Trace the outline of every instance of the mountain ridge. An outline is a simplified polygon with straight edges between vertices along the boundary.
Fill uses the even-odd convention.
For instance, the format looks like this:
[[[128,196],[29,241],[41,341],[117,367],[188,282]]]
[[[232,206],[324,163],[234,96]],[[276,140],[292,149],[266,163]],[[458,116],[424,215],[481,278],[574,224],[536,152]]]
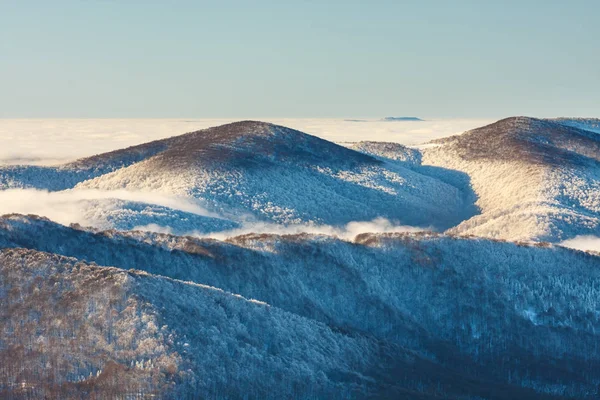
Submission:
[[[423,164],[436,166],[461,171],[469,176],[471,185],[478,198],[476,204],[482,212],[452,228],[450,232],[461,233],[514,240],[529,240],[558,242],[581,235],[600,235],[600,144],[600,135],[590,131],[560,124],[554,121],[523,117],[511,117],[460,135],[433,141],[434,146],[422,149]]]
[[[275,235],[254,235],[232,238],[226,242],[143,232],[92,232],[64,227],[44,219],[14,215],[3,217],[0,229],[0,248],[22,247],[67,255],[83,262],[126,269],[141,269],[150,278],[160,275],[181,281],[186,281],[217,288],[268,304],[273,307],[353,337],[361,337],[411,352],[420,360],[429,362],[434,371],[453,370],[460,381],[477,376],[487,382],[484,386],[515,384],[524,387],[539,387],[556,395],[584,397],[594,388],[597,333],[600,321],[592,311],[597,305],[599,275],[600,257],[559,247],[526,246],[477,238],[467,239],[435,234],[395,234],[363,235],[352,242],[316,235],[279,236]],[[582,387],[570,383],[567,376],[577,376]],[[511,381],[509,377],[528,375],[530,380]],[[462,393],[460,389],[444,385],[449,393]],[[385,386],[388,378],[380,375],[376,380]],[[36,234],[40,231],[46,232],[45,239]],[[505,398],[497,392],[490,398]],[[559,350],[562,358],[559,364],[556,355]]]
[[[355,221],[370,221],[382,217],[400,225],[409,225],[445,231],[516,240],[562,241],[580,235],[594,235],[600,232],[600,198],[594,194],[600,186],[600,136],[592,130],[595,120],[558,119],[554,120],[525,117],[509,117],[489,125],[447,138],[436,140],[421,148],[408,148],[398,144],[368,141],[341,146],[295,130],[259,121],[241,121],[193,132],[79,160],[53,169],[38,167],[18,167],[0,168],[0,187],[38,187],[59,190],[67,188],[113,191],[123,190],[171,195],[197,200],[211,212],[235,223],[257,221],[288,225],[298,224],[339,226]]]
[[[14,191],[18,202],[27,198],[68,214],[81,213],[80,224],[60,224],[49,218],[15,213],[0,216],[0,397],[17,398],[153,397],[162,398],[300,398],[488,399],[492,400],[597,398],[600,379],[600,253],[573,250],[556,244],[583,234],[600,235],[600,140],[593,120],[548,120],[516,116],[414,149],[395,143],[364,141],[342,146],[284,127],[258,121],[240,121],[90,157],[55,168],[0,167],[0,187],[38,186],[55,191]],[[10,204],[12,191],[5,191],[0,201]],[[399,224],[423,227],[419,233]],[[309,229],[341,235],[305,233]]]

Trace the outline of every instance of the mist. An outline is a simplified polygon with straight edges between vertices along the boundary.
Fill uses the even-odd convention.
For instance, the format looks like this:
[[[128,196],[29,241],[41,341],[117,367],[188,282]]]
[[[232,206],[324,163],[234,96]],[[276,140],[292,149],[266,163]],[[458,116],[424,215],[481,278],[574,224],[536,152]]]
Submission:
[[[572,239],[567,240],[560,243],[560,245],[566,247],[578,250],[587,251],[591,251],[600,252],[600,237],[587,235],[582,236],[578,236]]]
[[[119,206],[113,200],[120,200],[157,205],[206,217],[220,218],[220,216],[205,209],[194,199],[171,197],[154,193],[119,190],[111,191],[76,189],[55,192],[33,189],[9,189],[0,191],[0,215],[16,213],[21,214],[31,214],[41,216],[63,225],[77,224],[98,229],[110,229],[102,217],[106,212]],[[222,240],[231,237],[251,233],[290,234],[307,233],[328,235],[350,240],[360,233],[415,232],[432,229],[401,225],[382,218],[377,218],[371,221],[361,221],[351,222],[341,227],[315,224],[281,225],[251,220],[249,216],[242,216],[241,228],[208,234],[197,231],[180,232],[171,226],[158,225],[154,223],[137,226],[133,229],[161,233],[212,238]],[[99,204],[103,200],[108,200]]]
[[[62,120],[47,119],[0,119],[0,141],[11,144],[0,149],[0,164],[55,165],[81,158],[206,128],[236,121],[236,119],[69,119]],[[335,142],[354,142],[364,140],[370,140],[394,142],[406,145],[416,145],[438,138],[453,135],[492,122],[488,119],[429,119],[417,122],[409,121],[383,121],[379,119],[367,119],[359,123],[339,118],[318,119],[312,118],[294,118],[286,119],[258,118],[264,121],[286,126]]]
[[[15,213],[24,214],[33,214],[45,217],[55,222],[65,225],[75,223],[85,226],[100,228],[106,228],[106,226],[98,226],[98,221],[101,214],[115,205],[108,201],[99,206],[97,201],[108,200],[121,200],[133,202],[138,202],[162,206],[203,216],[213,217],[217,215],[210,212],[191,199],[171,197],[154,193],[140,192],[135,192],[123,190],[110,191],[79,189],[73,189],[56,192],[50,192],[45,190],[29,189],[10,189],[0,191],[0,215]]]
[[[277,224],[261,222],[244,222],[240,228],[212,233],[207,234],[194,231],[180,233],[181,236],[193,236],[203,238],[211,238],[219,240],[224,240],[228,238],[252,233],[259,234],[266,234],[289,235],[304,233],[334,236],[346,240],[352,240],[358,235],[362,233],[391,233],[431,231],[431,228],[408,226],[394,223],[385,218],[380,217],[370,221],[354,221],[342,226],[321,225],[313,224],[277,225]],[[170,227],[166,226],[160,226],[156,224],[150,224],[136,227],[133,229],[162,233],[173,234],[174,230]]]

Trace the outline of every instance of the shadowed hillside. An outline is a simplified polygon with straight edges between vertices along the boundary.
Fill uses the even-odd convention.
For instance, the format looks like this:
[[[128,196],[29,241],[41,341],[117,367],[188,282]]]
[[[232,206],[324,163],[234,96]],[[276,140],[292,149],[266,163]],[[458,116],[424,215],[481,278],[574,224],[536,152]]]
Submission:
[[[270,305],[352,335],[359,334],[409,350],[438,370],[451,369],[458,379],[492,382],[496,385],[512,385],[535,389],[540,392],[580,397],[592,396],[600,367],[596,345],[600,322],[593,311],[597,306],[600,257],[565,249],[423,234],[359,235],[353,243],[315,235],[249,235],[233,238],[225,242],[140,232],[90,232],[63,227],[42,219],[11,216],[3,219],[0,238],[3,247],[24,247],[62,254],[102,265],[141,269],[151,273],[213,286],[265,302]],[[443,386],[448,378],[445,372],[438,379]],[[43,240],[35,234],[41,230],[49,237]]]

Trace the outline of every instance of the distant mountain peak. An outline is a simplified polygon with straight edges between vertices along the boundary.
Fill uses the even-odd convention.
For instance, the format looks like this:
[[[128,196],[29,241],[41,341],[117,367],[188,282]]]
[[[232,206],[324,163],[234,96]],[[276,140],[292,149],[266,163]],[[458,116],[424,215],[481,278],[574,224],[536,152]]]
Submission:
[[[383,121],[391,121],[389,122],[398,121],[425,121],[422,119],[417,117],[409,116],[401,116],[399,117],[387,117],[383,118]]]
[[[437,140],[431,142],[450,145],[465,159],[511,160],[535,164],[558,165],[576,164],[585,163],[592,159],[600,162],[600,137],[590,131],[560,123],[556,121],[522,116],[515,116],[502,119],[491,124],[468,131],[463,134]]]
[[[144,161],[150,161],[156,165],[169,168],[183,168],[195,165],[212,165],[216,163],[252,164],[259,165],[270,160],[293,160],[297,162],[309,162],[339,161],[347,163],[378,163],[374,158],[309,134],[297,130],[266,122],[250,120],[243,120],[192,132],[78,160],[65,166],[69,168],[82,169],[97,169],[102,168],[114,170]]]

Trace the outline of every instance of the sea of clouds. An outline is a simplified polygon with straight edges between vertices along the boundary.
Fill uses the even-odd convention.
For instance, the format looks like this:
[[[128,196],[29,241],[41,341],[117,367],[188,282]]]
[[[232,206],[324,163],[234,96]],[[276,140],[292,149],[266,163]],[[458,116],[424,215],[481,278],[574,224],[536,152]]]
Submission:
[[[202,129],[236,121],[236,119],[0,119],[0,164],[20,164],[53,165],[88,156]],[[264,121],[282,125],[315,135],[334,142],[353,142],[367,140],[396,142],[407,145],[418,145],[433,139],[453,135],[493,122],[489,119],[427,119],[423,121],[384,121],[380,119],[281,119],[257,118]]]

